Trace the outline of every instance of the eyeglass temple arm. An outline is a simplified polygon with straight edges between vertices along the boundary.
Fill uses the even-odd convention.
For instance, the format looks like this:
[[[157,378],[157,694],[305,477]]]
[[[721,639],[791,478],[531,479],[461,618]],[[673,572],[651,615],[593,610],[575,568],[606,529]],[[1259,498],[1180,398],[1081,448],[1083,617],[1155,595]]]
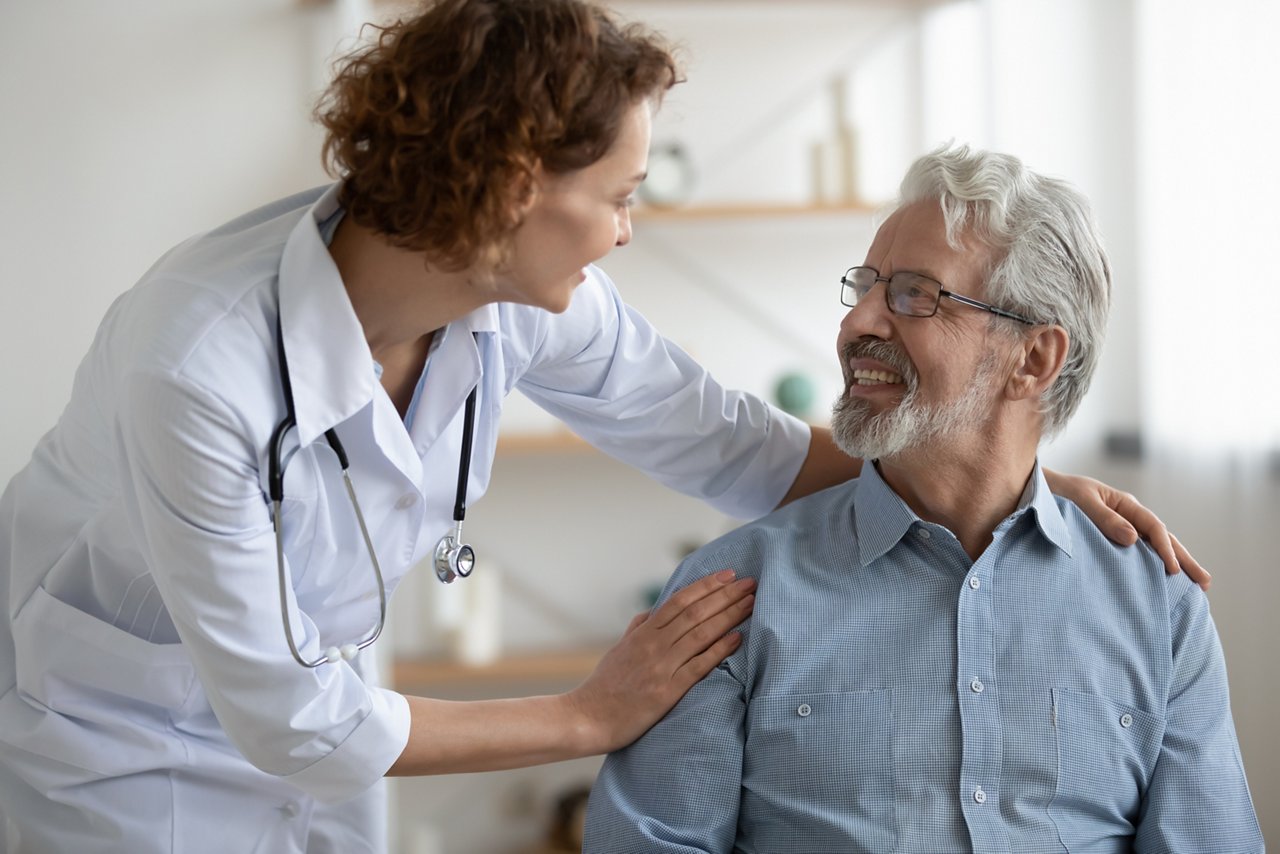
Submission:
[[[988,311],[999,316],[1005,317],[1029,325],[1039,325],[1037,322],[973,299],[941,289],[940,294],[953,300],[970,306]]]

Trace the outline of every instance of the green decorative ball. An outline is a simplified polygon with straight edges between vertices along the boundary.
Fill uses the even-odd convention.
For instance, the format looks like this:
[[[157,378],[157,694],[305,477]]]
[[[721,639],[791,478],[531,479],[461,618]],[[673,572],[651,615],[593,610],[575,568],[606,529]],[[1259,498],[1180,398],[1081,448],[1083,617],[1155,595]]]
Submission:
[[[806,375],[798,373],[787,373],[780,378],[775,387],[774,394],[776,402],[783,410],[798,417],[806,417],[810,412],[814,404],[816,396],[816,387],[813,381]]]

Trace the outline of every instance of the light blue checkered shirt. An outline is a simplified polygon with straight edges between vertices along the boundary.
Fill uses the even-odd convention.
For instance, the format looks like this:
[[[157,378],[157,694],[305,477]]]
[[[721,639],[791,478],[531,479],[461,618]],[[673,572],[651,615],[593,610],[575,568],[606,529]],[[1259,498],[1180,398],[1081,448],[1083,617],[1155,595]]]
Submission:
[[[1124,548],[1109,542],[1072,503],[1051,495],[1037,464],[1018,510],[996,528],[993,542],[975,563],[946,528],[920,520],[869,465],[860,479],[803,500],[709,544],[684,561],[663,595],[727,566],[758,579],[757,601],[741,647],[636,744],[608,758],[591,796],[584,851],[641,854],[649,852],[928,852],[1160,852],[1226,854],[1263,851],[1230,713],[1224,660],[1205,596],[1182,575],[1170,577],[1146,545]]]

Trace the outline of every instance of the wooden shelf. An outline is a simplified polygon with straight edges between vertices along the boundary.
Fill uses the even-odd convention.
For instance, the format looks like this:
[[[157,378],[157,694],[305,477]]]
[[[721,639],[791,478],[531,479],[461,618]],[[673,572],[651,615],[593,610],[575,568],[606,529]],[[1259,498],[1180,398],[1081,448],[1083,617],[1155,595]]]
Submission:
[[[469,665],[450,659],[425,658],[419,659],[398,659],[393,664],[392,669],[394,685],[400,689],[418,688],[442,685],[492,685],[514,682],[578,682],[590,674],[605,651],[597,649],[582,649],[507,657],[485,665]]]
[[[877,206],[867,203],[860,203],[840,205],[797,204],[741,204],[676,206],[671,208],[646,205],[639,205],[632,210],[632,215],[636,222],[654,222],[688,220],[749,219],[788,218],[810,216],[832,216],[869,215],[878,210]]]
[[[558,430],[542,433],[516,433],[500,434],[497,445],[496,453],[500,455],[576,454],[595,453],[594,447],[568,430]]]

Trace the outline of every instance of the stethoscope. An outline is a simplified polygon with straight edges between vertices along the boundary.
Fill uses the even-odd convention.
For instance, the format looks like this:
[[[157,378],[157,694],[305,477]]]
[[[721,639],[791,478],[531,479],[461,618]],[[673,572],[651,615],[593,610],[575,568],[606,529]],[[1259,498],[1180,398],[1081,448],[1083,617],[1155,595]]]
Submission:
[[[283,454],[284,437],[297,423],[281,326],[277,318],[277,344],[280,378],[286,405],[286,416],[276,426],[271,436],[268,459],[269,493],[273,509],[273,526],[275,535],[281,612],[286,640],[294,659],[305,668],[315,668],[323,664],[354,659],[359,651],[373,644],[381,634],[385,625],[387,606],[384,578],[349,473],[349,460],[334,428],[323,434],[338,459],[347,493],[371,561],[377,583],[380,610],[378,622],[369,636],[359,642],[327,647],[322,657],[309,661],[302,657],[293,636],[287,601],[288,580],[285,567],[283,538],[280,524],[284,470],[289,458]],[[462,541],[462,525],[465,514],[466,489],[470,466],[477,387],[472,388],[465,403],[462,445],[452,527],[438,543],[434,553],[435,572],[440,582],[449,583],[460,577],[468,577],[474,569],[475,553],[472,547]]]

